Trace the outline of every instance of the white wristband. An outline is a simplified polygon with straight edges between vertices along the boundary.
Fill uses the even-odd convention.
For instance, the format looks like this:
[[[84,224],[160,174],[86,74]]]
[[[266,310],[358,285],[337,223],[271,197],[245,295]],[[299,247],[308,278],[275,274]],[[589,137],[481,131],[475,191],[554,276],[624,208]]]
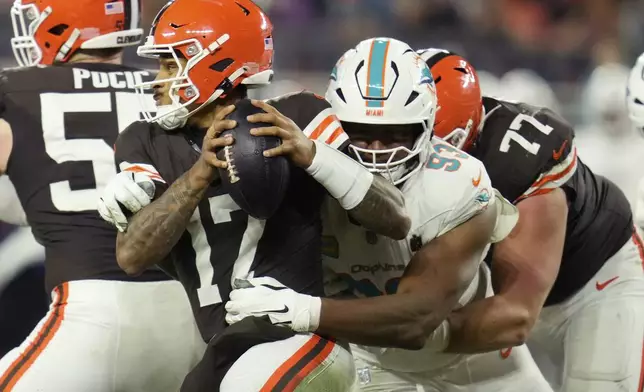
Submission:
[[[321,298],[307,295],[296,295],[295,312],[293,319],[292,329],[297,332],[314,332],[318,328],[320,320],[321,310]]]
[[[315,140],[316,148],[316,154],[311,164],[306,170],[310,175],[326,188],[329,193],[337,200],[346,211],[355,208],[364,198],[370,188],[373,181],[373,174],[368,171],[364,166],[342,153],[323,143]]]
[[[429,336],[426,341],[423,350],[428,352],[437,353],[442,352],[448,347],[450,340],[451,334],[450,323],[446,318]]]
[[[634,218],[636,225],[644,230],[644,179],[641,179],[639,185],[637,195],[635,211]]]

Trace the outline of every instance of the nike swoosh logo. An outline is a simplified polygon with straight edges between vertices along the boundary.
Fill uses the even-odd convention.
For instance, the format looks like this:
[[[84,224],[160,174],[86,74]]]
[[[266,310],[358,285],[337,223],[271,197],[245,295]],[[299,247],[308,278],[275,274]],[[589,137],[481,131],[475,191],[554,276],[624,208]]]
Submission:
[[[552,155],[554,160],[558,161],[561,157],[567,145],[568,141],[569,140],[564,140],[564,141],[559,150],[557,151],[553,150],[553,154]]]
[[[509,349],[504,349],[500,350],[500,355],[502,359],[507,359],[510,355],[512,351],[512,348],[507,348]]]
[[[267,284],[262,284],[261,286],[269,288],[276,291],[287,289],[287,287],[279,286],[274,286]]]
[[[286,313],[289,311],[289,307],[285,305],[283,309],[271,310],[265,310],[257,312],[251,312],[252,314],[269,313]]]
[[[598,291],[602,291],[603,290],[610,284],[619,278],[619,276],[616,276],[612,278],[602,283],[601,284],[598,280],[596,283],[596,288]]]
[[[187,25],[189,23],[183,23],[185,24],[178,25],[174,23],[171,23],[170,26],[176,29],[180,28]]]
[[[479,174],[477,178],[475,180],[473,177],[472,182],[472,183],[474,187],[478,187],[480,183],[482,177],[482,173],[480,168],[479,170]]]

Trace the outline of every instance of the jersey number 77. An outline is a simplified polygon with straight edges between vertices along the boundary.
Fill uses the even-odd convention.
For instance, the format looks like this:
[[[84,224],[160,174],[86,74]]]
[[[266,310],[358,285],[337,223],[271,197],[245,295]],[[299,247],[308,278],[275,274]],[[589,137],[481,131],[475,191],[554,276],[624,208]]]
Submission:
[[[522,114],[518,114],[511,123],[500,144],[499,150],[502,152],[507,153],[511,146],[510,142],[513,141],[531,154],[536,155],[541,147],[539,143],[529,141],[520,134],[518,132],[521,128],[524,122],[527,122],[540,132],[548,136],[553,130],[551,126],[543,124],[533,117],[529,115]]]

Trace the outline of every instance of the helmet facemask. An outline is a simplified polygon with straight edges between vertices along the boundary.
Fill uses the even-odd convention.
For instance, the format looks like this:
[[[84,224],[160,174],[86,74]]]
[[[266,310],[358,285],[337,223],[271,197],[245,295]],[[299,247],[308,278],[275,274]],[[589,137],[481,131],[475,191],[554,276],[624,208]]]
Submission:
[[[394,39],[386,38],[374,38],[360,42],[355,48],[348,51],[340,58],[332,72],[326,96],[339,120],[343,123],[345,130],[354,143],[349,146],[349,150],[354,157],[371,172],[381,174],[397,185],[405,181],[420,169],[429,155],[430,143],[436,110],[436,94],[433,78],[429,69],[423,60],[405,43]],[[374,134],[370,135],[366,132],[358,137],[349,130],[350,124],[360,124],[374,128]],[[397,127],[409,127],[414,129],[413,135],[405,139],[404,146],[397,142],[396,135],[388,132],[410,132]],[[395,146],[384,150],[372,143],[378,141],[383,142],[385,147],[392,146],[385,140],[390,140]],[[367,149],[360,141],[372,140]]]
[[[12,23],[14,36],[11,40],[11,46],[15,57],[20,67],[28,67],[40,64],[43,56],[42,50],[39,46],[34,37],[36,32],[39,27],[52,12],[51,7],[47,7],[41,14],[35,3],[27,4],[22,4],[22,0],[15,0],[10,10],[10,15]]]
[[[426,122],[417,124],[422,127],[419,135],[416,137],[411,149],[405,146],[398,146],[391,148],[375,150],[358,146],[354,144],[349,144],[348,149],[353,155],[355,159],[371,172],[382,175],[395,185],[401,184],[409,178],[420,169],[424,160],[428,154],[428,148],[431,137],[431,131]],[[350,124],[343,123],[345,129],[351,138]],[[363,124],[372,127],[378,125],[368,124]],[[386,161],[383,157],[387,157]]]
[[[144,119],[150,123],[157,123],[166,130],[173,130],[184,126],[189,118],[199,110],[221,97],[232,88],[234,82],[247,72],[246,68],[242,67],[234,71],[229,77],[224,79],[214,92],[203,102],[196,107],[191,109],[202,97],[202,93],[195,83],[191,80],[190,71],[205,58],[221,47],[229,38],[229,34],[224,34],[205,49],[197,39],[190,39],[168,44],[154,44],[154,36],[149,36],[145,44],[137,49],[137,54],[142,57],[157,59],[161,57],[172,58],[178,68],[174,76],[164,79],[145,82],[135,86],[140,98],[144,100],[145,91],[159,84],[170,84],[168,92],[171,101],[169,105],[158,106],[156,114],[148,111],[143,112]],[[187,58],[185,66],[180,56]]]

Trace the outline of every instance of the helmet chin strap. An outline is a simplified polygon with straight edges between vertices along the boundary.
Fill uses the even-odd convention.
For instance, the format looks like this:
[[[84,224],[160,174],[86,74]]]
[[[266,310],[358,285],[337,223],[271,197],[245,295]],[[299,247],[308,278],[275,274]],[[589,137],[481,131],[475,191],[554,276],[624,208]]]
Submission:
[[[169,105],[164,105],[158,106],[157,114],[160,118],[156,122],[165,130],[171,131],[186,125],[187,119],[223,95],[226,91],[222,88],[218,88],[207,100],[194,110],[189,111],[187,107],[177,102]],[[246,69],[243,67],[235,71],[226,79],[222,83],[227,82],[230,86],[237,79],[243,75]]]
[[[72,33],[68,39],[61,47],[55,58],[55,61],[60,62],[64,61],[67,57],[71,49],[76,41],[80,36],[81,32],[79,29],[74,29]]]
[[[407,169],[406,165],[402,164],[404,165],[399,165],[380,173],[388,177],[389,181],[396,185],[403,181],[398,181],[406,174],[408,169]]]
[[[182,106],[177,107],[174,103],[169,105],[161,105],[157,107],[157,114],[161,116],[157,122],[159,126],[165,130],[170,131],[183,127],[186,123],[188,118],[189,113],[187,108]]]

